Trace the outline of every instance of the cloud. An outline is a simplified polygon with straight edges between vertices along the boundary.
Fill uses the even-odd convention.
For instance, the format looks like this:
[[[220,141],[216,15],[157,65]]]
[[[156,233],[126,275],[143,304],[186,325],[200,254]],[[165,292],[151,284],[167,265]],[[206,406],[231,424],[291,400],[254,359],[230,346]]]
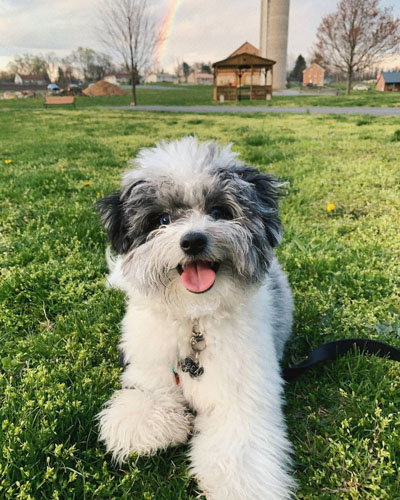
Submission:
[[[222,59],[231,53],[246,40],[258,46],[259,14],[260,0],[248,0],[244,2],[240,0],[223,1],[207,0],[200,2],[196,0],[183,0],[167,44],[164,62],[173,59],[183,59],[189,62],[200,61],[214,61]]]
[[[23,0],[3,1],[0,5],[2,16],[2,22],[0,34],[0,45],[7,49],[10,55],[29,51],[33,52],[54,50],[59,51],[69,51],[79,45],[93,45],[92,24],[92,18],[91,13],[94,9],[95,1],[91,0],[84,2],[76,0],[63,1],[59,0],[48,1],[44,0],[27,1]]]

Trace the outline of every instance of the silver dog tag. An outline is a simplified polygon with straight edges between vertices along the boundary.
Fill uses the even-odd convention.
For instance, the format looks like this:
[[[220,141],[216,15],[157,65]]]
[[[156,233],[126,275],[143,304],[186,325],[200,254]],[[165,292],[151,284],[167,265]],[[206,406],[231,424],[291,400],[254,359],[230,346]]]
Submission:
[[[204,350],[206,346],[206,343],[204,338],[202,334],[198,334],[197,332],[194,332],[194,335],[191,337],[190,342],[193,351],[196,353],[200,352]]]

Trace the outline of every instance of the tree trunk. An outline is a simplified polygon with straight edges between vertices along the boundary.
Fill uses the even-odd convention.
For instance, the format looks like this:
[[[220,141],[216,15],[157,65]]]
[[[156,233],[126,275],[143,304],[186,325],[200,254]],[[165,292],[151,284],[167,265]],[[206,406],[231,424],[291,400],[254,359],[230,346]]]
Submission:
[[[131,106],[136,106],[136,83],[134,82],[132,82],[132,99],[130,105]]]
[[[136,106],[136,76],[134,72],[132,72],[131,76],[132,94],[132,99],[130,105],[131,106]]]
[[[346,95],[350,96],[351,90],[352,79],[353,73],[352,68],[349,68],[347,74],[347,80],[346,91]]]

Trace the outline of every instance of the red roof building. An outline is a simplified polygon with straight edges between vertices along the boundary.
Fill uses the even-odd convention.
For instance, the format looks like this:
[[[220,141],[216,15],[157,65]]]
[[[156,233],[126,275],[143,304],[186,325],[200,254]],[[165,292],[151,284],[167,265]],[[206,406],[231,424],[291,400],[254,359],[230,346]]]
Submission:
[[[314,63],[303,71],[303,86],[315,86],[322,87],[324,84],[324,79],[325,71],[322,67],[315,63]]]

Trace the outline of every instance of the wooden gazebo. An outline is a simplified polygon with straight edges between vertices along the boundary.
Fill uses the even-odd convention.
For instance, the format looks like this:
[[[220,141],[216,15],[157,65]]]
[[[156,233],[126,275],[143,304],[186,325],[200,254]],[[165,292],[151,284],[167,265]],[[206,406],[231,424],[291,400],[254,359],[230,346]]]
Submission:
[[[268,96],[272,96],[272,89],[273,67],[275,61],[252,54],[248,53],[239,53],[213,64],[214,72],[214,92],[213,97],[215,101],[225,100],[226,101],[240,100],[248,97],[252,100],[265,100]],[[230,82],[224,81],[223,75],[230,75]],[[271,75],[269,80],[272,84],[267,84],[269,70]]]

